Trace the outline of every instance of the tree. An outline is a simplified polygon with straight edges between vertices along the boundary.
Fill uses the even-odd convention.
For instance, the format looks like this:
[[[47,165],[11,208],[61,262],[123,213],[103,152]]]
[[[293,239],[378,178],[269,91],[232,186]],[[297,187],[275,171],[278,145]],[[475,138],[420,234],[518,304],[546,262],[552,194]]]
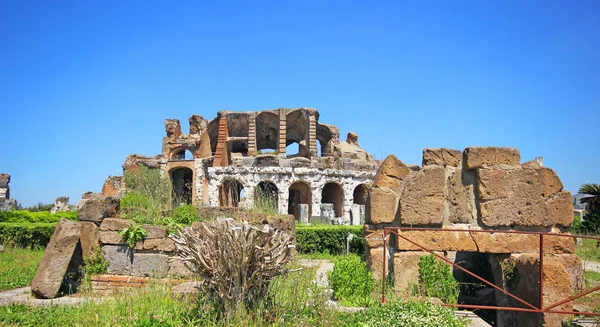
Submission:
[[[580,193],[587,195],[587,196],[580,199],[581,203],[586,205],[586,210],[593,214],[597,214],[600,213],[600,184],[583,184],[579,190],[579,194]]]

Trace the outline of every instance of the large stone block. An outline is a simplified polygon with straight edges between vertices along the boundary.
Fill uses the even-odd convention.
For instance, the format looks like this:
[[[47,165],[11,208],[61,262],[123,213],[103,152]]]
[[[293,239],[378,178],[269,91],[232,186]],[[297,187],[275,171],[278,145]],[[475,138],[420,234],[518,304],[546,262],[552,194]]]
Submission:
[[[431,165],[448,166],[455,167],[459,167],[462,160],[462,152],[458,150],[443,148],[424,148],[423,153],[422,166]]]
[[[130,275],[132,271],[133,254],[133,250],[126,245],[103,245],[102,249],[109,264],[107,268],[108,273],[112,274],[123,275]]]
[[[384,227],[382,226],[373,225],[365,224],[363,227],[363,234],[368,249],[369,248],[375,248],[383,246],[383,239]],[[395,246],[396,242],[395,241],[395,236],[391,233],[386,236],[386,242],[388,246]]]
[[[395,253],[393,257],[394,271],[394,285],[396,296],[403,297],[411,296],[414,287],[418,287],[419,279],[419,264],[421,256],[428,255],[428,252],[418,251],[412,251],[408,252],[401,252]]]
[[[480,252],[491,253],[539,253],[540,236],[535,234],[494,233],[479,233],[473,232],[471,234]],[[551,253],[574,253],[575,249],[574,241],[572,237],[567,237],[551,236],[549,235],[544,237],[544,253],[548,254]]]
[[[61,218],[46,249],[31,284],[32,293],[38,297],[51,299],[57,296],[66,273],[72,260],[77,259],[73,257],[81,235],[81,224]]]
[[[110,196],[106,197],[102,196],[95,196],[88,200],[79,208],[78,213],[78,217],[80,221],[91,221],[100,224],[104,218],[112,217],[119,211],[120,205],[120,201],[118,198]]]
[[[466,168],[471,169],[487,167],[499,165],[520,165],[520,153],[518,149],[502,147],[467,147],[464,151],[466,158]]]
[[[137,242],[135,249],[138,250],[151,250],[157,252],[170,252],[174,251],[174,242],[170,238],[166,238],[158,239],[155,238],[151,239],[146,239],[142,242]]]
[[[120,232],[112,231],[101,231],[99,232],[100,238],[100,243],[103,244],[127,244],[123,237],[118,233]]]
[[[388,187],[396,192],[400,191],[402,184],[403,180],[409,175],[409,171],[408,167],[397,158],[393,155],[388,155],[384,161],[381,164],[376,174],[374,184],[373,182],[373,187],[381,187],[379,188]]]
[[[386,249],[381,247],[379,248],[373,248],[369,249],[368,254],[368,263],[369,267],[372,272],[372,276],[374,280],[381,280],[383,275],[383,270],[384,264],[386,269],[386,276],[390,275],[388,264],[389,259],[390,261],[390,255]],[[386,254],[386,260],[383,259],[384,250]]]
[[[350,211],[351,217],[351,224],[354,225],[363,225],[365,222],[365,205],[357,204],[356,203],[351,205]]]
[[[523,169],[519,167],[511,170],[485,169],[478,169],[478,187],[479,211],[482,223],[487,226],[508,226],[512,225],[527,226],[553,226],[557,220],[557,214],[552,210],[549,200],[562,189],[562,184],[554,172],[549,168],[531,169]]]
[[[168,256],[163,254],[143,253],[135,253],[133,257],[132,270],[132,275],[137,276],[149,277],[162,278],[167,276],[169,269]]]
[[[447,181],[447,200],[449,205],[448,216],[447,218],[449,223],[471,223],[476,221],[477,217],[475,207],[475,191],[476,177],[473,172],[459,169],[457,169],[452,172]]]
[[[373,224],[390,223],[394,222],[397,216],[398,204],[398,198],[396,193],[390,187],[375,187],[371,189],[369,205],[367,210],[368,214],[368,221]]]
[[[298,207],[298,212],[299,222],[304,224],[308,224],[309,222],[309,205],[307,204],[299,204]]]
[[[100,230],[103,231],[120,231],[129,228],[131,225],[131,220],[122,219],[118,218],[107,218],[102,221],[102,223],[100,226]]]
[[[444,216],[445,182],[445,171],[443,167],[437,166],[426,166],[417,173],[415,177],[408,181],[400,200],[400,223],[403,225],[421,225],[442,224]]]
[[[146,235],[145,239],[161,239],[165,237],[166,235],[166,228],[162,226],[148,225],[143,225],[142,227],[147,233],[147,237]]]
[[[574,212],[571,193],[567,191],[561,191],[549,200],[550,210],[551,214],[553,214],[556,220],[556,224],[564,227],[568,227],[572,224],[574,216],[573,212]]]
[[[435,251],[462,251],[477,252],[478,250],[474,240],[468,232],[453,232],[431,231],[401,231],[398,233],[397,244],[398,251],[420,251],[424,250],[399,236],[405,237],[409,240],[418,244],[424,247],[428,250]]]
[[[95,223],[91,222],[81,222],[81,235],[80,239],[82,250],[82,254],[84,259],[90,258],[94,254],[96,250],[100,245],[100,239],[99,232],[98,228]]]

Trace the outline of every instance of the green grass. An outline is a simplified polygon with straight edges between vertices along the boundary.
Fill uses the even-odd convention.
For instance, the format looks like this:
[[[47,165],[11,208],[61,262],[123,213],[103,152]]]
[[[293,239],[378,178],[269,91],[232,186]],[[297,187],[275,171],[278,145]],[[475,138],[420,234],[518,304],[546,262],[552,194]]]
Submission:
[[[596,261],[600,261],[600,248],[597,248],[596,245],[597,241],[592,239],[583,239],[582,245],[576,246],[576,254],[583,260]]]
[[[33,249],[14,248],[6,248],[4,252],[0,253],[0,291],[22,287],[30,285],[40,261],[44,253],[44,249]]]

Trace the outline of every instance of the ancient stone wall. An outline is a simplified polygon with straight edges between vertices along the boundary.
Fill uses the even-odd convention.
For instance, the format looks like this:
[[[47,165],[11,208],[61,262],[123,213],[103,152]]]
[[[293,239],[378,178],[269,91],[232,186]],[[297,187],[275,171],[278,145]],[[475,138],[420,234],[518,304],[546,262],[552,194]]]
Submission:
[[[462,151],[450,149],[424,149],[421,169],[411,169],[391,154],[385,159],[376,174],[367,209],[367,223],[364,228],[370,265],[376,278],[380,278],[385,264],[390,275],[395,275],[396,292],[404,295],[411,284],[417,283],[418,259],[423,254],[422,249],[400,237],[388,236],[388,248],[383,248],[382,231],[384,227],[422,227],[466,230],[464,232],[414,231],[403,231],[399,234],[433,251],[442,253],[457,252],[477,252],[513,255],[518,265],[524,260],[530,260],[539,254],[539,236],[531,234],[471,233],[467,230],[536,231],[554,233],[566,232],[573,219],[573,207],[570,193],[564,190],[560,180],[554,171],[535,161],[522,163],[518,149],[496,147],[470,147]],[[571,279],[577,279],[575,274],[581,274],[581,263],[575,254],[573,238],[546,236],[544,249],[549,266],[561,266],[565,261],[579,266],[578,270],[566,266],[559,268],[568,272],[547,277],[558,289],[543,297],[556,299],[556,293],[567,293],[575,290]],[[533,272],[528,264],[523,263],[520,273],[526,275]],[[535,321],[551,319],[538,314]],[[573,304],[566,304],[562,309],[571,310]],[[502,286],[502,280],[496,280],[497,285]],[[528,292],[529,299],[536,296]],[[383,260],[384,251],[387,259]],[[506,321],[498,323],[506,325]]]
[[[10,174],[0,173],[0,211],[11,210],[9,209],[16,208],[17,204],[16,200],[10,198],[10,186],[9,186],[11,178]]]

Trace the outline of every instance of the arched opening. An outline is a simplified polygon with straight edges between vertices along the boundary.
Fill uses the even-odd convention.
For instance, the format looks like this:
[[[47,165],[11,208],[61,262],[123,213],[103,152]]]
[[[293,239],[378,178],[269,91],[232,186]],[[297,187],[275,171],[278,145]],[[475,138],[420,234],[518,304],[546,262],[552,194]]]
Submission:
[[[219,191],[219,205],[226,207],[238,207],[243,200],[243,185],[239,181],[235,180],[225,180],[221,185]]]
[[[171,154],[171,160],[192,160],[195,158],[194,157],[191,151],[185,148],[179,148],[174,150],[173,150]]]
[[[170,171],[170,175],[172,184],[173,199],[173,203],[175,206],[182,203],[191,204],[192,202],[193,175],[193,172],[190,168],[183,167],[179,168],[175,168]]]
[[[279,116],[271,112],[261,112],[256,118],[256,143],[258,151],[264,150],[268,149],[274,152],[277,148],[278,142]],[[265,151],[261,152],[265,154]]]
[[[353,203],[355,204],[366,205],[367,199],[369,194],[369,190],[367,185],[365,184],[360,184],[354,189],[353,196]]]
[[[296,110],[286,114],[286,153],[289,153],[288,157],[303,157],[307,158],[310,156],[307,145],[309,120],[307,114],[302,110]],[[294,147],[287,151],[287,147],[293,144],[297,144],[297,148]],[[295,148],[298,150],[291,150]]]
[[[253,197],[254,203],[254,209],[264,212],[269,213],[278,213],[278,190],[275,184],[271,182],[267,181],[263,181],[258,184],[255,188]]]
[[[338,183],[331,182],[324,185],[322,192],[322,198],[321,203],[328,203],[333,204],[336,217],[342,217],[343,196],[343,192],[341,187]]]
[[[294,215],[297,221],[301,218],[300,215],[301,213],[299,209],[300,204],[308,204],[307,221],[312,215],[312,196],[310,186],[307,182],[302,181],[298,181],[294,183],[289,187],[288,209],[288,213]]]

